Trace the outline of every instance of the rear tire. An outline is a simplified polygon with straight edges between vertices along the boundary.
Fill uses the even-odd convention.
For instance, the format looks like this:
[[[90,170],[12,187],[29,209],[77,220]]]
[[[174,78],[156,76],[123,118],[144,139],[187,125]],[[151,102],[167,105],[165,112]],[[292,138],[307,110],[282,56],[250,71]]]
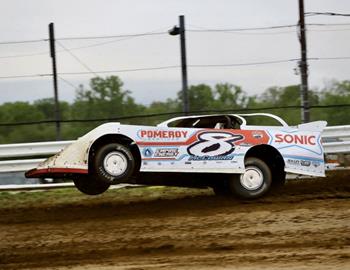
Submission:
[[[108,189],[110,185],[106,183],[102,182],[95,178],[90,176],[78,176],[73,179],[74,184],[77,189],[81,192],[88,195],[98,195],[103,193]]]
[[[272,174],[270,169],[264,161],[258,158],[248,157],[245,163],[245,173],[239,175],[235,175],[230,178],[229,184],[231,192],[238,197],[242,199],[255,199],[260,197],[266,194],[270,189],[272,182]]]
[[[100,181],[109,184],[115,184],[119,183],[124,182],[133,174],[135,167],[135,160],[129,148],[123,145],[116,143],[110,143],[112,144],[107,144],[101,147],[97,150],[93,160],[94,175],[96,175]]]
[[[271,189],[274,190],[278,190],[282,188],[285,185],[286,181],[286,173],[283,169],[283,171],[273,172],[272,178],[272,182]]]

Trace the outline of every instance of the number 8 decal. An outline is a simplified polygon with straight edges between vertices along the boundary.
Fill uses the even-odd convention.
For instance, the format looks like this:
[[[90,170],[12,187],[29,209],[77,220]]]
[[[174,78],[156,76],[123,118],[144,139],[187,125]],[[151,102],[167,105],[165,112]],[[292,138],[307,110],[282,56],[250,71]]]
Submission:
[[[218,156],[223,156],[231,154],[235,149],[235,145],[232,143],[241,140],[244,138],[242,135],[225,132],[204,132],[198,135],[198,141],[187,148],[188,154],[195,156],[207,156],[211,157]]]

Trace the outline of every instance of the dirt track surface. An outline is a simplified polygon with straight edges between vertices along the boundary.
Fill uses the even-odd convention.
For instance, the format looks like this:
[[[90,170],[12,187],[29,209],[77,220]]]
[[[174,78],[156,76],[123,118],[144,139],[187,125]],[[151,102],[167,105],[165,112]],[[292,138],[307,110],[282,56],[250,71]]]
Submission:
[[[254,202],[243,202],[228,198],[215,197],[210,190],[199,190],[189,195],[174,196],[165,192],[158,199],[134,198],[128,202],[105,201],[102,196],[86,202],[74,203],[45,204],[15,208],[0,208],[0,269],[105,269],[225,269],[350,269],[350,181],[347,176],[341,176],[333,179],[300,181],[289,183],[278,193]]]

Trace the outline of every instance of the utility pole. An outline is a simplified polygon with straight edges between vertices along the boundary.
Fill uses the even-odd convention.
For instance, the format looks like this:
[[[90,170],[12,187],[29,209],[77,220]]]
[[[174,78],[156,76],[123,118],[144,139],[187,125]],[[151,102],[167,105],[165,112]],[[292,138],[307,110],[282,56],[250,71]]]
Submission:
[[[56,139],[57,141],[61,139],[61,130],[60,119],[61,121],[59,104],[58,91],[57,76],[56,57],[55,42],[54,27],[54,23],[50,23],[49,26],[49,31],[50,51],[50,55],[52,59],[53,76],[54,96],[55,106],[54,110],[55,114],[56,132]]]
[[[169,32],[170,35],[180,35],[180,39],[181,61],[182,83],[183,110],[183,111],[187,116],[189,112],[189,108],[188,87],[187,68],[186,49],[185,28],[185,20],[184,15],[180,15],[179,18],[179,28],[178,26],[174,26]]]
[[[304,0],[299,0],[299,37],[301,48],[301,60],[299,64],[301,75],[301,84],[300,88],[301,100],[301,104],[302,108],[301,117],[303,123],[306,123],[310,121],[309,99],[308,98],[308,70],[307,57],[306,34],[305,23],[304,4]]]

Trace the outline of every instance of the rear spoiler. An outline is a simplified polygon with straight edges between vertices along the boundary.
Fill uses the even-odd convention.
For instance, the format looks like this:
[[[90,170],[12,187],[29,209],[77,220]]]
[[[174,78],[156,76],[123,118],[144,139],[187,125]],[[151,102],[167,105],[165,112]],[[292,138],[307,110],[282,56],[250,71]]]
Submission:
[[[325,127],[327,126],[327,122],[325,121],[313,121],[315,122],[311,122],[298,125],[297,128],[302,131],[309,131],[322,132]]]

